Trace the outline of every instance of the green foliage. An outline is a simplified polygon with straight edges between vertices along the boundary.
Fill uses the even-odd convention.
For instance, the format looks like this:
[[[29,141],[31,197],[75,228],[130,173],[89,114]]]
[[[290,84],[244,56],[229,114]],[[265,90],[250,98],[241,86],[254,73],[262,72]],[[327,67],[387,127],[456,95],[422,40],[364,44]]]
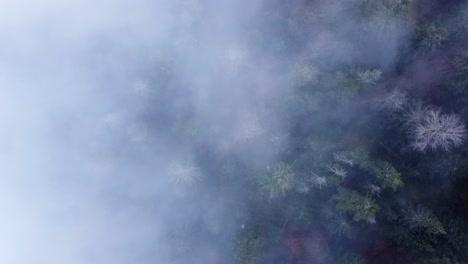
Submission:
[[[403,248],[405,248],[411,253],[415,255],[422,253],[428,254],[426,253],[436,252],[437,242],[437,237],[424,232],[419,232],[411,230],[403,226],[394,226],[392,231],[392,235],[397,243]]]
[[[242,231],[239,235],[237,239],[234,244],[234,263],[239,264],[260,264],[262,259],[263,242],[260,238],[256,237],[253,232],[246,231]]]
[[[355,96],[358,92],[360,88],[358,80],[351,74],[340,71],[335,72],[337,73],[331,74],[326,74],[321,78],[320,82],[320,86],[322,91],[327,94],[327,97],[339,99],[343,99],[348,98]]]
[[[452,190],[457,194],[445,194],[439,185],[444,179],[436,181],[434,177],[410,177],[416,173],[440,174],[440,167],[448,167],[458,181],[468,173],[467,152],[463,149],[466,129],[453,145],[462,146],[444,154],[409,152],[418,132],[422,139],[416,142],[442,147],[440,139],[447,139],[447,125],[454,119],[460,128],[465,121],[468,75],[468,53],[466,49],[466,7],[462,8],[453,20],[444,21],[445,14],[438,14],[438,10],[422,11],[412,5],[434,1],[419,2],[408,0],[374,0],[320,1],[287,1],[281,4],[282,12],[268,10],[264,18],[285,31],[268,50],[276,55],[279,51],[290,67],[284,77],[291,83],[284,95],[270,103],[284,122],[279,131],[263,131],[267,139],[251,138],[252,147],[257,141],[271,145],[271,155],[292,163],[280,162],[265,170],[263,166],[238,170],[240,164],[228,165],[215,170],[227,176],[220,181],[229,180],[227,186],[240,175],[253,173],[260,176],[245,182],[254,205],[239,208],[244,218],[250,218],[252,229],[239,231],[234,247],[235,263],[264,263],[265,253],[287,245],[278,263],[316,263],[306,257],[308,236],[324,237],[320,243],[328,247],[326,263],[365,263],[365,257],[355,251],[351,243],[366,243],[368,236],[406,254],[411,263],[463,263],[467,258],[468,237],[463,208],[468,207],[467,191]],[[197,138],[204,126],[189,114],[180,116],[173,125],[175,131],[180,137]],[[373,54],[402,45],[397,64],[393,64],[393,54],[372,60]],[[436,105],[448,115],[432,111],[432,118],[425,118],[426,105]],[[437,217],[444,212],[460,216],[458,221],[441,221]],[[250,33],[261,34],[261,45],[267,46],[268,34],[257,28]],[[191,169],[174,171],[199,172],[203,169],[193,163],[184,166]],[[288,232],[295,232],[295,241],[285,241]],[[426,207],[419,206],[403,209],[405,205],[424,203]],[[190,173],[180,174],[190,182]],[[288,248],[294,242],[295,253]],[[407,134],[408,128],[419,129]],[[440,189],[436,196],[433,189]]]
[[[312,223],[316,217],[312,209],[306,196],[299,194],[297,194],[286,200],[287,206],[286,211],[288,218],[289,222],[299,226],[305,226]]]
[[[446,42],[448,37],[448,33],[447,29],[436,24],[432,22],[425,21],[417,25],[414,42],[416,46],[418,53],[424,55],[433,53],[435,50],[444,46]]]
[[[390,163],[382,161],[375,161],[369,169],[377,178],[380,182],[382,188],[389,188],[395,191],[403,186],[403,182],[401,179],[401,174],[396,171],[396,170]]]
[[[363,148],[357,148],[352,151],[349,154],[354,163],[355,164],[360,167],[364,169],[369,169],[369,168],[371,165],[371,161],[369,156],[369,152]]]
[[[362,195],[355,191],[347,190],[340,187],[338,194],[334,195],[332,199],[336,202],[336,208],[340,213],[345,214],[350,214],[353,220],[357,222],[363,220],[370,221],[375,220],[376,214],[379,210],[379,207],[373,199],[369,197]]]
[[[466,230],[464,232],[464,223],[457,220],[450,220],[447,226],[446,233],[442,234],[431,231],[419,226],[412,228],[408,225],[399,225],[394,227],[391,234],[396,243],[406,250],[412,257],[412,263],[424,264],[427,263],[436,263],[459,264],[464,263],[468,256],[466,249],[468,245]],[[427,209],[423,209],[421,214],[428,218],[434,218],[432,214],[428,213]],[[441,225],[440,222],[434,225]],[[436,230],[440,228],[439,226]]]
[[[299,108],[304,111],[309,113],[311,112],[315,112],[321,109],[322,109],[322,105],[323,99],[319,93],[315,92],[308,92],[306,93],[300,94],[293,96],[292,95],[289,99],[289,104],[296,108]]]
[[[453,249],[454,253],[453,255],[462,258],[468,259],[468,253],[466,249],[468,248],[468,224],[460,218],[456,218],[448,220],[447,227],[447,243]]]
[[[356,148],[358,149],[353,150],[349,155],[354,163],[362,169],[367,172],[371,175],[376,178],[380,185],[384,189],[389,188],[395,191],[403,186],[403,182],[401,179],[401,174],[388,162],[383,161],[379,160],[371,160],[369,153],[365,150],[361,148]]]

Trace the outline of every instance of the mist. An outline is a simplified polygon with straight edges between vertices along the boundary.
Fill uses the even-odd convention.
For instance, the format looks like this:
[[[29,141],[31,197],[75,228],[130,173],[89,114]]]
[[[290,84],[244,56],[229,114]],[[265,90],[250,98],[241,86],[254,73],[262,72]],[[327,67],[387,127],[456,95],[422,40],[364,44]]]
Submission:
[[[2,37],[1,87],[1,165],[2,237],[0,259],[1,263],[170,263],[168,258],[174,250],[169,234],[176,228],[196,221],[204,214],[209,214],[223,232],[229,233],[242,225],[228,220],[230,216],[222,208],[230,197],[214,197],[202,190],[189,194],[182,190],[175,190],[168,176],[168,164],[193,153],[196,143],[189,139],[179,143],[169,133],[173,127],[167,127],[177,116],[175,112],[191,111],[206,126],[197,140],[207,140],[213,129],[228,129],[238,113],[257,123],[257,117],[249,112],[258,102],[247,94],[258,84],[274,87],[278,78],[271,79],[266,70],[257,69],[255,75],[237,78],[239,67],[263,67],[266,61],[251,51],[242,34],[242,23],[254,23],[255,4],[244,5],[230,1],[224,3],[193,1],[145,1],[127,2],[103,1],[28,1],[2,2],[0,33]],[[199,249],[189,263],[205,263],[209,249]],[[223,138],[213,138],[210,148],[218,147]],[[201,248],[209,246],[207,240],[196,245]],[[262,162],[273,158],[263,153]],[[226,152],[234,147],[226,141]]]
[[[402,47],[409,46],[419,12],[381,8],[372,17],[356,11],[356,7],[368,1],[268,1],[154,0],[116,1],[0,0],[0,153],[0,262],[20,264],[35,263],[114,263],[283,263],[284,248],[268,242],[261,262],[234,261],[239,236],[256,228],[263,214],[282,207],[275,223],[283,237],[295,232],[297,223],[292,224],[288,203],[279,199],[287,192],[321,199],[324,178],[318,176],[326,172],[325,159],[354,144],[375,130],[384,131],[374,120],[363,101],[382,100],[399,75],[410,73],[401,67]],[[329,236],[317,231],[323,227],[314,222],[308,225],[307,232],[316,235],[303,246],[315,263],[327,263]],[[275,174],[278,168],[295,172],[293,183],[281,192],[261,186],[265,174]],[[327,80],[356,78],[351,89]],[[406,159],[407,148],[394,145],[396,153]],[[409,94],[414,93],[411,83],[400,87]],[[313,181],[299,170],[313,171]],[[267,209],[255,210],[263,200]],[[381,74],[392,80],[379,83]],[[339,138],[346,132],[350,143]],[[355,99],[348,101],[341,99],[356,95]],[[369,243],[355,242],[365,248]],[[386,156],[376,154],[381,159],[387,161]],[[297,91],[307,91],[304,97]],[[313,149],[310,154],[301,149]]]

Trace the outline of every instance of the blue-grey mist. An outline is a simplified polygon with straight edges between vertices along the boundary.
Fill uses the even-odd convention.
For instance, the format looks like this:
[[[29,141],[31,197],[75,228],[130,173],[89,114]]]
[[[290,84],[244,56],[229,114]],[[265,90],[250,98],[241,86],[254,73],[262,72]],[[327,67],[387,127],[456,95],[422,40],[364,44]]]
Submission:
[[[239,160],[259,168],[273,164],[284,141],[261,145],[252,152],[248,149],[256,137],[263,135],[277,139],[287,134],[285,123],[270,105],[278,99],[290,96],[292,83],[291,70],[298,64],[315,62],[331,67],[353,60],[353,54],[346,54],[353,41],[353,34],[330,34],[313,24],[296,51],[286,51],[280,47],[287,41],[269,22],[276,12],[281,12],[281,1],[145,0],[36,0],[0,1],[0,264],[37,264],[212,263],[224,258],[218,254],[231,254],[230,242],[248,220],[230,207],[242,207],[242,188],[231,186],[237,191],[224,194],[206,182],[210,172],[194,164],[195,152],[202,153],[199,142],[207,142],[206,148],[227,155],[239,155]],[[368,64],[391,67],[397,51],[397,44],[407,33],[397,27],[386,30],[385,39],[370,44]],[[311,16],[331,16],[344,6],[343,1],[314,1]],[[196,179],[173,179],[172,174],[188,162],[192,164]],[[191,240],[178,233],[187,231],[195,221],[206,236]],[[352,31],[354,20],[344,17],[334,30],[340,32]],[[193,127],[177,127],[177,118],[195,120]],[[190,252],[190,258],[174,257],[179,250]],[[187,135],[183,141],[173,137],[174,133]]]

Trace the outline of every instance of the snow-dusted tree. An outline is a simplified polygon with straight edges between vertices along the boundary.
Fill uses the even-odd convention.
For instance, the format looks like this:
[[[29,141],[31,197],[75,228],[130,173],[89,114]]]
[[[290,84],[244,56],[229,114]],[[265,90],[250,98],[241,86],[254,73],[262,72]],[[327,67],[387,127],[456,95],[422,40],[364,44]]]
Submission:
[[[377,101],[382,103],[381,105],[382,107],[391,111],[398,111],[403,109],[407,101],[407,96],[405,92],[400,90],[401,89],[396,89],[392,91],[383,99]]]
[[[354,164],[354,161],[350,154],[347,152],[336,152],[334,153],[333,154],[333,158],[336,162],[344,164],[351,166],[355,165]]]
[[[309,181],[313,187],[318,187],[320,189],[327,185],[327,181],[325,177],[321,176],[318,175],[313,172],[311,172],[312,175],[310,176]]]
[[[390,112],[396,112],[404,110],[407,102],[407,94],[403,91],[397,88],[386,94],[383,98],[379,99],[375,99],[363,101],[362,103],[371,103],[377,107],[386,110]]]
[[[382,71],[379,69],[375,69],[371,70],[361,70],[357,72],[357,81],[358,81],[363,85],[368,86],[376,84],[380,79],[382,74]]]
[[[415,34],[414,39],[415,44],[419,53],[424,54],[430,54],[439,48],[444,46],[449,36],[448,29],[442,26],[438,25],[434,23],[425,21],[420,23],[417,25]]]
[[[346,236],[350,237],[352,232],[352,221],[345,216],[345,215],[338,213],[329,216],[326,223],[326,227],[330,233],[340,236],[346,235]]]
[[[283,196],[289,191],[293,188],[294,174],[290,165],[285,164],[284,162],[280,162],[273,167],[272,172],[266,174],[262,176],[260,184],[261,184],[261,190],[269,194],[270,198],[278,197],[279,196]]]
[[[173,182],[183,185],[187,185],[189,186],[197,184],[201,179],[202,174],[200,168],[196,166],[195,162],[194,162],[193,158],[189,157],[189,158],[184,159],[173,162],[169,167],[168,171],[171,178]]]
[[[332,173],[334,175],[342,179],[346,178],[347,174],[346,168],[345,170],[340,164],[334,163],[336,164],[328,165],[327,167],[328,171]]]
[[[238,123],[234,129],[234,138],[235,142],[245,142],[255,138],[261,135],[265,132],[263,128],[260,123],[258,116],[255,114],[248,113],[246,114],[242,114],[239,119]]]
[[[370,194],[379,196],[380,192],[381,194],[382,189],[381,187],[375,184],[374,184],[371,183],[366,185],[366,189],[370,192]]]
[[[415,208],[411,207],[404,212],[403,223],[411,229],[421,229],[430,234],[446,234],[446,232],[440,221],[428,210],[420,205]]]
[[[303,86],[301,85],[313,84],[317,82],[318,78],[318,76],[320,73],[319,69],[313,65],[304,63],[298,63],[300,64],[296,64],[293,68],[293,77],[297,83],[298,85]]]
[[[411,147],[416,150],[423,152],[429,149],[433,150],[440,149],[447,151],[449,151],[453,148],[459,146],[464,142],[466,135],[466,130],[465,126],[458,116],[454,114],[442,114],[440,110],[431,108],[426,108],[421,110],[413,111],[408,115],[406,121],[409,128],[408,132],[412,140]]]

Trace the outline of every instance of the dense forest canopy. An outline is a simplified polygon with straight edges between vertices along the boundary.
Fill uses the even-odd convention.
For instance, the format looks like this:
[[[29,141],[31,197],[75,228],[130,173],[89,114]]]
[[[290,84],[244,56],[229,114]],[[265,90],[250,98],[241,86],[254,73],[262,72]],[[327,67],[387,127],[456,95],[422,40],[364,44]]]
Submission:
[[[468,262],[468,0],[255,0],[251,1],[179,0],[137,1],[131,6],[121,3],[60,3],[50,0],[38,5],[19,0],[10,13],[27,14],[23,19],[9,14],[0,29],[9,38],[0,46],[4,57],[0,77],[0,117],[5,120],[0,142],[6,148],[0,159],[5,224],[0,229],[7,236],[0,246],[7,249],[0,263],[135,263],[332,264],[383,263],[460,264]]]

